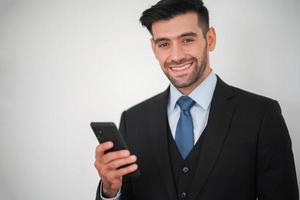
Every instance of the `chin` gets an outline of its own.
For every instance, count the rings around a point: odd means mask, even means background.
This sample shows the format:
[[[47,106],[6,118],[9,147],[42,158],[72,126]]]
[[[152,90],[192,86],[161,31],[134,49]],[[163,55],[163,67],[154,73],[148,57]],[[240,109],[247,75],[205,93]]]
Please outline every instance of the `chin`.
[[[176,81],[171,81],[172,84],[177,88],[184,88],[192,86],[194,83],[195,82],[185,81],[186,82],[180,81],[182,82]]]

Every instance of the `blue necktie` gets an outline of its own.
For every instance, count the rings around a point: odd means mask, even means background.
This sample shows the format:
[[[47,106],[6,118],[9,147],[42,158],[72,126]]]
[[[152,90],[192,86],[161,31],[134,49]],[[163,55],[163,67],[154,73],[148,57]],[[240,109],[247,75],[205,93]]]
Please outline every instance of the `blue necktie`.
[[[190,97],[186,96],[182,96],[178,99],[177,103],[180,107],[181,111],[179,120],[177,124],[175,136],[175,141],[183,159],[185,159],[193,147],[194,143],[193,125],[192,118],[190,114],[190,110],[191,108],[195,103]]]

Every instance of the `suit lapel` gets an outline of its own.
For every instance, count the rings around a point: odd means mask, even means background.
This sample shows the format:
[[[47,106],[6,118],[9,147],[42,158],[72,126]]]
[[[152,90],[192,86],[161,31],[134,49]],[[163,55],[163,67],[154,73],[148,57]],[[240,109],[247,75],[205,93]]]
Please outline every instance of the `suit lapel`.
[[[211,104],[210,112],[208,121],[206,129],[207,130],[200,157],[194,179],[191,185],[190,195],[191,199],[195,199],[205,184],[219,156],[223,146],[231,121],[235,106],[234,95],[232,89],[227,85],[218,77],[217,83],[213,98]]]
[[[153,158],[158,166],[159,172],[168,195],[168,200],[173,200],[177,199],[176,194],[176,190],[171,168],[170,161],[170,157],[168,149],[167,132],[167,106],[169,94],[169,88],[157,97],[155,103],[154,107],[155,117],[153,120],[152,129],[149,142],[152,142],[153,149],[155,153]]]

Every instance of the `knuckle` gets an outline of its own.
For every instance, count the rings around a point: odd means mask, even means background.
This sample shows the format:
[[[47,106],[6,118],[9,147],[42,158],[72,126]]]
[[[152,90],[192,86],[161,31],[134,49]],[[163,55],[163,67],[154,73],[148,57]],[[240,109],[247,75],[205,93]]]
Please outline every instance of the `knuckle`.
[[[120,158],[120,154],[118,150],[117,152],[111,152],[107,153],[104,155],[105,159],[105,162],[108,162],[119,159]]]
[[[123,150],[120,150],[112,152],[118,157],[122,157],[122,154]]]
[[[108,153],[104,155],[103,156],[102,158],[104,163],[109,163],[113,158],[111,153]]]
[[[111,162],[110,165],[110,166],[112,169],[116,169],[117,167],[118,166],[116,160],[115,162]]]
[[[130,155],[128,150],[121,150],[116,152],[118,157],[122,158],[120,157],[124,158],[122,157],[128,157]]]

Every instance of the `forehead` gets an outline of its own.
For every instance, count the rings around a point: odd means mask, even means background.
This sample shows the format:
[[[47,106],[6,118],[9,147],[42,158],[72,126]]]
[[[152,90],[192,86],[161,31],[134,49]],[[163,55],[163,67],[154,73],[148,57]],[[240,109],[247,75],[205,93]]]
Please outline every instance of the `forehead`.
[[[187,32],[194,32],[198,34],[202,34],[201,28],[199,27],[197,14],[194,12],[189,12],[187,13],[178,15],[168,20],[161,20],[153,23],[152,26],[152,30],[153,38],[161,38],[159,37],[170,38],[177,37]]]

